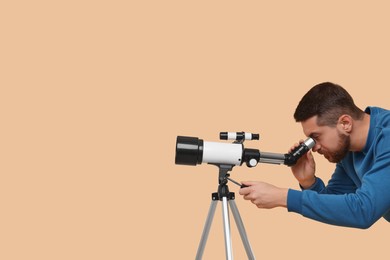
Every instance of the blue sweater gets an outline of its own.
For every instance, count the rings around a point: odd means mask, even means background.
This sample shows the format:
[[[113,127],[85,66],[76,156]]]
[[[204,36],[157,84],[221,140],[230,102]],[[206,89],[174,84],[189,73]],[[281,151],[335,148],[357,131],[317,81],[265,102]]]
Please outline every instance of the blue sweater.
[[[369,132],[366,144],[363,150],[359,152],[349,152],[341,162],[337,163],[334,172],[326,187],[320,178],[317,178],[313,186],[308,189],[301,191],[290,189],[288,193],[287,205],[288,211],[295,212],[312,219],[334,225],[361,228],[368,228],[380,218],[383,217],[390,222],[390,111],[376,107],[368,107],[365,112],[370,114],[370,125]]]

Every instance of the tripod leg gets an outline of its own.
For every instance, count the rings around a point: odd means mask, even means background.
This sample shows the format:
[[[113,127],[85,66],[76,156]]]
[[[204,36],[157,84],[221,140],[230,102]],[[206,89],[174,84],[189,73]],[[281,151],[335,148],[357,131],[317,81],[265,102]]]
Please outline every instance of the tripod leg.
[[[203,231],[200,243],[199,244],[196,256],[196,258],[194,259],[198,260],[202,259],[202,258],[206,244],[210,229],[215,212],[218,201],[219,200],[212,200],[208,214],[205,225]]]
[[[243,223],[243,222],[240,216],[238,209],[234,200],[229,200],[229,203],[238,229],[241,237],[241,239],[245,248],[248,259],[253,260],[255,259],[254,255],[251,248]]]
[[[226,259],[229,260],[233,259],[232,248],[232,243],[231,239],[230,226],[229,215],[228,206],[227,197],[223,197],[222,200],[223,219],[224,227],[225,241]]]

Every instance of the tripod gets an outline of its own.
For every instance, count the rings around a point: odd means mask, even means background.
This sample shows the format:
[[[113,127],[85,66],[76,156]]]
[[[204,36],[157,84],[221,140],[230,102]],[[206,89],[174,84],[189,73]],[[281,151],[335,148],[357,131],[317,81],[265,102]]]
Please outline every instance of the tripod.
[[[219,181],[218,192],[212,193],[212,200],[206,221],[203,231],[200,243],[197,251],[196,260],[202,259],[207,240],[212,222],[215,212],[218,200],[222,201],[222,206],[223,222],[224,230],[225,244],[226,260],[232,260],[233,258],[232,245],[230,228],[229,211],[229,204],[232,212],[244,246],[249,260],[255,259],[241,218],[238,209],[234,200],[235,198],[234,192],[230,192],[227,184],[229,175],[228,171],[231,171],[233,166],[229,165],[217,165],[219,168]]]

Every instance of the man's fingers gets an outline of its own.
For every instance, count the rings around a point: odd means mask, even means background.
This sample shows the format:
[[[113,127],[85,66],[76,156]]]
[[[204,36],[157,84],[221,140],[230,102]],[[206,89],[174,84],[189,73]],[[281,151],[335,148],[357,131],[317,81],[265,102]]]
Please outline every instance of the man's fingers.
[[[240,189],[239,192],[240,195],[246,195],[250,193],[251,191],[250,186],[254,185],[257,182],[248,181],[244,181],[240,183],[242,184]]]

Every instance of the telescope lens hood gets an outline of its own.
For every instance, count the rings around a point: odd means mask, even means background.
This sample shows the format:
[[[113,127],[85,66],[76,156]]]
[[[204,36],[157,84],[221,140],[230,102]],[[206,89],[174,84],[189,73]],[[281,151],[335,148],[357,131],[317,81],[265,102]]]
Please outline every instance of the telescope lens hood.
[[[175,164],[186,165],[190,165],[194,166],[202,163],[203,155],[203,140],[195,137],[179,136],[177,136],[176,148],[175,163]]]

